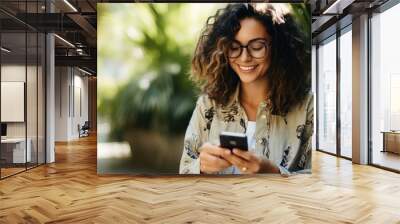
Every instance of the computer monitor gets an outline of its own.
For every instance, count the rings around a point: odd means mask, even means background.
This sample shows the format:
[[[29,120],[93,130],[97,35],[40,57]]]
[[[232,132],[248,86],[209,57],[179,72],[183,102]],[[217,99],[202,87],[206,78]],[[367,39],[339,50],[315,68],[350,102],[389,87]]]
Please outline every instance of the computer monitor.
[[[7,136],[7,124],[5,123],[1,123],[1,135],[2,137],[5,136],[3,137]]]

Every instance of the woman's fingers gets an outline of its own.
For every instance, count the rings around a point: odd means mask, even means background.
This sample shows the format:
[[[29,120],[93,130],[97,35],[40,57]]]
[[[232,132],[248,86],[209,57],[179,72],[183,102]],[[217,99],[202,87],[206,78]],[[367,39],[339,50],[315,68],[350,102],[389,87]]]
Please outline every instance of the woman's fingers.
[[[275,171],[275,167],[271,166],[268,160],[266,161],[251,152],[237,149],[230,150],[206,143],[201,147],[200,154],[200,168],[203,173],[215,173],[223,170],[233,165],[239,169],[241,173],[252,174],[262,172],[268,172],[272,171],[276,172],[280,171]]]
[[[262,172],[280,172],[276,171],[276,167],[268,160],[265,161],[261,158],[251,152],[238,149],[229,150],[209,143],[206,143],[200,147],[200,168],[201,172],[206,173],[215,173],[223,170],[233,165],[239,169],[241,173],[252,174]]]
[[[226,149],[207,143],[207,145],[205,145],[203,150],[208,153],[216,156],[223,156],[224,151],[226,150],[228,149]]]
[[[205,164],[210,166],[221,167],[230,166],[229,162],[219,157],[209,154],[206,153],[202,155],[202,159]]]
[[[202,172],[209,173],[213,173],[218,172],[225,169],[230,166],[231,166],[231,164],[223,160],[219,159],[219,161],[215,162],[204,161],[200,162],[200,167]]]
[[[224,149],[217,146],[212,145],[208,143],[207,143],[202,146],[202,148],[200,154],[200,168],[202,172],[210,173],[211,172],[217,172],[225,169],[230,166],[232,164],[225,160],[222,156],[224,152]]]
[[[234,149],[233,151],[228,153],[229,152],[225,153],[224,158],[227,160],[239,169],[240,169],[242,173],[257,173],[260,171],[262,160],[256,156],[256,155],[251,152],[244,151],[242,150]]]
[[[244,151],[239,149],[233,149],[233,154],[234,154],[250,162],[253,161],[257,161],[260,159],[252,153],[248,151]]]
[[[248,161],[245,160],[240,157],[237,156],[230,151],[226,151],[223,156],[223,157],[236,167],[241,168],[249,166],[249,165]]]

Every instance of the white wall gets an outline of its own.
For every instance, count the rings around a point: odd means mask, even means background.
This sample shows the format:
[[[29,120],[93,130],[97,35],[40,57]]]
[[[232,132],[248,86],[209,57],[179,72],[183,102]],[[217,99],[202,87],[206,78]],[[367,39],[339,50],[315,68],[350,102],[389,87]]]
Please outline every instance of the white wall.
[[[88,78],[81,72],[78,69],[70,67],[56,67],[56,87],[55,100],[56,130],[55,141],[67,141],[79,138],[78,127],[78,123],[81,127],[88,118]]]
[[[27,66],[27,69],[24,65],[12,64],[6,64],[1,66],[1,81],[5,82],[10,81],[26,82],[25,78],[26,74],[26,69],[29,75],[28,78],[30,77],[30,74],[35,73],[36,75],[36,67],[32,66]],[[30,113],[27,113],[27,118],[30,123],[28,126],[28,138],[30,131],[31,126],[36,131],[36,113],[31,113],[31,110],[36,110],[36,87],[34,88],[27,88],[27,102],[31,107],[29,111]],[[7,137],[25,137],[25,122],[7,122]],[[29,85],[36,86],[36,80],[29,79]],[[1,108],[1,110],[7,110],[7,108]],[[32,121],[35,121],[35,124],[31,124]],[[35,102],[34,105],[30,103]]]
[[[25,82],[7,82],[1,81],[1,108],[6,108],[3,110],[1,110],[1,122],[24,122],[25,120],[24,116],[25,90]],[[36,105],[33,106],[36,108]]]
[[[25,65],[19,65],[16,64],[12,65],[2,65],[1,68],[1,81],[20,81],[25,82],[25,75],[26,73],[25,68],[26,70]],[[7,137],[25,137],[25,123],[23,122],[10,122],[12,123],[7,123]],[[8,108],[1,108],[1,110],[5,110]]]
[[[68,109],[69,107],[68,102],[69,98],[68,94],[68,90],[70,82],[70,78],[68,74],[69,69],[66,67],[56,67],[55,70],[55,141],[68,141],[68,116],[69,118]]]

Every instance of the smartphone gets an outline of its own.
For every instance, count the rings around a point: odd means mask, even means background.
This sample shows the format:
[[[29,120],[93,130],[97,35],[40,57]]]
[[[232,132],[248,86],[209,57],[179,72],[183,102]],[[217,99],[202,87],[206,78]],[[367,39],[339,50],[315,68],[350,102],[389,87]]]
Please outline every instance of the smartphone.
[[[221,132],[220,135],[220,147],[226,148],[232,150],[233,148],[237,148],[245,151],[249,151],[248,150],[247,136],[243,133],[227,132]]]

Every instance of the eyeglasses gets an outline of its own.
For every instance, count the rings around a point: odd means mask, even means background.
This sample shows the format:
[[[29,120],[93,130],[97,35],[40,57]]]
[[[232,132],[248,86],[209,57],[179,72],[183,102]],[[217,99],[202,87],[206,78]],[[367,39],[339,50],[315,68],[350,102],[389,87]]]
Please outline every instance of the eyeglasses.
[[[228,51],[228,57],[231,58],[238,58],[242,54],[243,48],[247,48],[247,51],[249,55],[253,58],[260,59],[258,58],[263,58],[266,56],[268,49],[270,45],[268,41],[262,38],[255,38],[257,39],[250,40],[247,45],[241,45],[241,43],[235,40],[232,41],[229,46]]]

